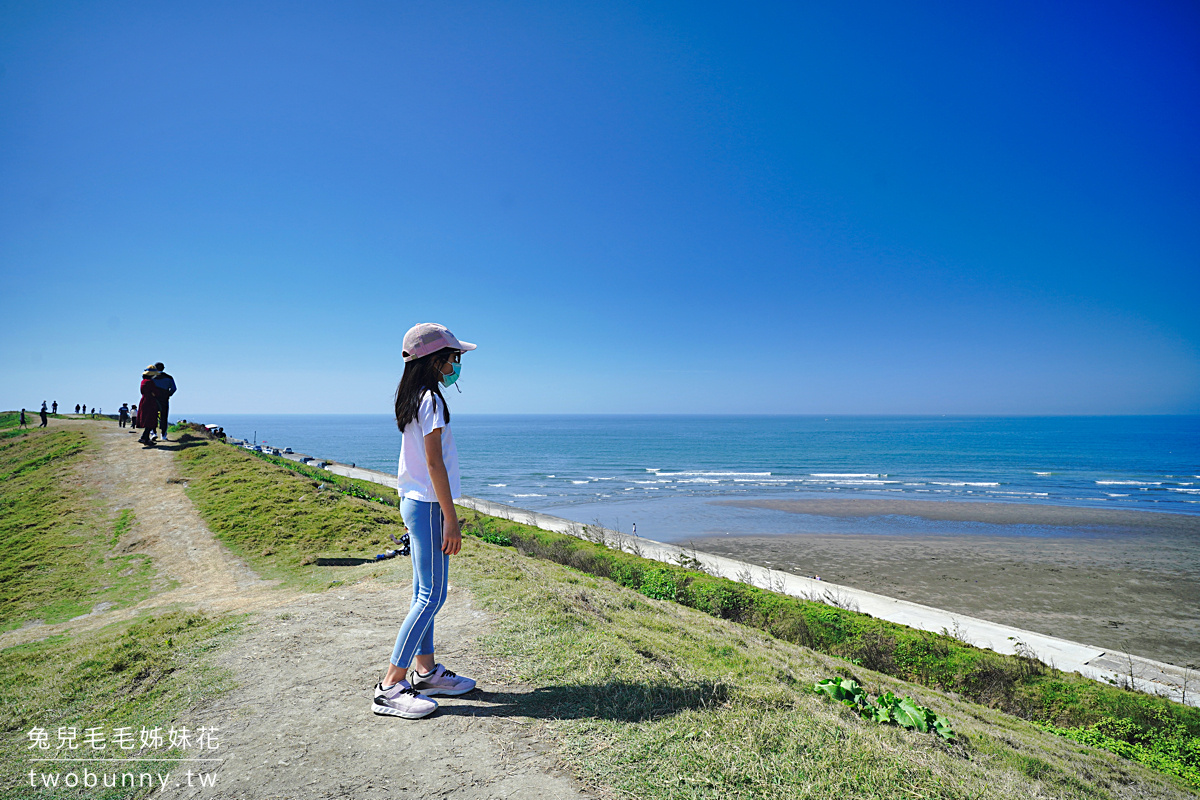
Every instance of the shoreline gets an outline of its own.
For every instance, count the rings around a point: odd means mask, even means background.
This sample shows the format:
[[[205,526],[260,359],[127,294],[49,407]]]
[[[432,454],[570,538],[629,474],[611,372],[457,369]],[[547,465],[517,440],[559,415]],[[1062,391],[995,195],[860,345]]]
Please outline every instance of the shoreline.
[[[972,522],[997,525],[1018,525],[1078,528],[1104,528],[1135,529],[1150,532],[1200,534],[1200,515],[1186,512],[1128,508],[1112,509],[1083,506],[1002,501],[979,501],[895,498],[844,498],[776,499],[753,499],[711,500],[709,504],[751,509],[767,509],[814,517],[863,518],[898,516],[938,522]]]
[[[750,581],[798,597],[820,597],[830,591],[860,611],[918,629],[936,632],[951,630],[976,646],[1011,655],[1018,642],[1032,647],[1042,660],[1066,671],[1074,671],[1100,682],[1115,682],[1133,672],[1135,686],[1148,693],[1162,693],[1173,699],[1184,699],[1180,689],[1188,679],[1184,668],[1168,662],[1102,645],[1088,644],[1054,633],[1049,634],[1003,622],[927,605],[914,599],[889,596],[872,591],[766,568],[757,574],[750,570]],[[615,531],[605,531],[614,546],[626,550],[636,547],[642,556],[667,563],[680,563],[682,558],[699,556],[707,572],[734,580],[743,580],[749,566],[744,556],[732,557],[713,552],[696,552],[682,546],[635,538]],[[455,501],[464,507],[569,535],[580,535],[581,525],[566,519],[464,495]],[[391,487],[392,475],[373,470],[332,463],[325,468],[337,474]],[[711,537],[709,541],[735,541],[743,537]],[[1187,693],[1188,704],[1200,705],[1194,693]],[[1114,642],[1112,635],[1092,641]]]
[[[1147,537],[1108,537],[1090,540],[1082,547],[1073,539],[975,535],[967,537],[916,535],[856,534],[730,535],[698,537],[690,543],[699,551],[742,560],[766,569],[820,577],[822,581],[855,588],[1072,641],[1105,644],[1175,665],[1200,664],[1200,621],[1193,612],[1200,604],[1200,553],[1177,546],[1149,546]]]

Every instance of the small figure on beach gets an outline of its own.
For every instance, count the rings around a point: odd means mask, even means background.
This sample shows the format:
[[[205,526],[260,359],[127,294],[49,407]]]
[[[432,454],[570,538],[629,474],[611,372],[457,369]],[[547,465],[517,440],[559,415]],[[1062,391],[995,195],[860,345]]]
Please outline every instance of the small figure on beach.
[[[156,362],[154,367],[158,374],[154,381],[157,402],[159,411],[159,424],[161,431],[161,440],[167,441],[169,401],[176,391],[176,385],[173,377],[165,372],[164,362]]]
[[[135,429],[138,427],[137,422],[138,406],[135,404],[131,404],[130,409],[130,419],[129,424],[131,429]]]
[[[20,412],[19,423],[18,428],[27,428],[28,426],[26,415],[26,411],[23,407]]]
[[[57,411],[58,405],[57,401],[53,401],[52,406],[52,412],[50,413],[57,415]]]
[[[141,401],[138,411],[138,423],[144,430],[138,442],[148,447],[155,445],[150,436],[156,427],[158,416],[158,409],[154,379],[159,374],[152,363],[144,370],[139,388],[141,396]]]
[[[402,435],[397,485],[401,500],[401,513],[409,532],[413,573],[413,595],[408,613],[401,626],[384,679],[374,688],[373,713],[417,720],[434,712],[438,706],[430,695],[461,695],[475,689],[476,681],[459,676],[436,662],[433,637],[435,616],[445,602],[450,558],[461,550],[461,534],[453,499],[461,496],[459,467],[456,446],[449,426],[450,413],[441,390],[459,380],[461,355],[477,345],[460,341],[442,325],[422,322],[406,332],[401,346],[405,367],[395,395],[395,418]],[[415,657],[415,676],[409,678],[409,664]]]
[[[129,420],[129,412],[130,410],[127,404],[123,403],[118,411],[119,415],[119,427],[124,428]]]

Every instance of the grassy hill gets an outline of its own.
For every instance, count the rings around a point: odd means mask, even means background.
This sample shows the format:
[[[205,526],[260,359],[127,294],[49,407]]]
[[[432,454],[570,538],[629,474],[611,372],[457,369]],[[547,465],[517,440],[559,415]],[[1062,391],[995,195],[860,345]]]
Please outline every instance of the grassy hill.
[[[867,668],[853,651],[871,631],[908,636],[825,605],[789,610],[791,600],[695,573],[501,520],[472,517],[462,553],[452,560],[452,583],[464,587],[498,620],[474,643],[513,679],[539,688],[511,713],[550,718],[560,758],[606,793],[639,798],[1173,798],[1195,796],[1185,777],[1162,774],[1121,756],[1053,734],[1033,721],[967,699],[964,692],[930,686]],[[263,575],[310,592],[409,571],[405,560],[354,564],[390,546],[388,534],[402,532],[400,514],[378,488],[289,464],[284,466],[206,440],[176,454],[194,504],[219,538]],[[178,710],[226,687],[230,676],[205,668],[206,656],[236,634],[236,620],[169,611],[70,637],[54,637],[0,652],[0,763],[11,763],[27,746],[30,725],[59,726],[98,718],[169,721]],[[63,582],[63,598],[18,569],[5,573],[3,598],[35,597],[9,604],[9,628],[85,600],[102,582],[119,518],[107,515],[74,477],[86,464],[90,444],[66,431],[23,434],[0,441],[0,534],[6,568],[29,542],[29,525],[62,534],[43,543],[36,559],[49,565],[81,550],[79,582]],[[954,740],[869,721],[811,690],[818,679],[852,675],[872,693],[907,696],[948,719],[959,735]],[[1076,692],[1057,701],[1055,721],[1075,725],[1092,713]],[[1163,725],[1189,725],[1187,713],[1148,698],[1167,712]],[[5,768],[0,796],[14,796],[14,776]],[[689,608],[689,598],[708,598],[705,609]],[[139,596],[130,586],[118,601]]]
[[[839,657],[787,640],[790,636],[850,653],[881,634],[930,643],[929,635],[820,604],[812,604],[603,548],[595,544],[464,511],[472,533],[452,565],[453,581],[470,587],[482,604],[504,614],[502,625],[482,640],[494,653],[511,660],[514,678],[549,687],[539,695],[557,724],[565,758],[583,773],[638,797],[826,797],[848,793],[855,797],[1122,797],[1188,794],[1187,779],[1163,777],[1115,755],[1054,735],[1033,722],[964,699],[962,693],[923,686],[866,668],[861,658]],[[407,565],[328,567],[321,563],[380,552],[403,523],[382,488],[219,445],[190,448],[179,455],[190,482],[189,494],[215,531],[265,575],[310,588],[336,585]],[[948,637],[934,637],[921,658],[898,660],[931,677],[956,675],[961,685],[972,681],[960,668],[970,661],[989,674],[1048,676],[1048,690],[1030,694],[1010,679],[1008,695],[1053,708],[1051,720],[1068,726],[1095,720],[1161,718],[1163,730],[1183,736],[1183,746],[1195,745],[1193,709],[1034,667],[1025,660],[978,651]],[[949,718],[961,737],[948,745],[933,736],[870,723],[810,691],[816,680],[837,675],[853,676],[873,694],[905,695]],[[690,596],[703,612],[677,603]],[[748,625],[719,617],[736,616]]]

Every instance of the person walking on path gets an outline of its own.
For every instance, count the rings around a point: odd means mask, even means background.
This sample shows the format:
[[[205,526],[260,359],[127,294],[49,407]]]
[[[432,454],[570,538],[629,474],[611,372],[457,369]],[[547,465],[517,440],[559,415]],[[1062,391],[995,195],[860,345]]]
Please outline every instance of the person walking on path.
[[[47,414],[47,405],[44,400],[39,413],[40,419],[41,421],[39,427],[47,427],[47,423],[48,419]]]
[[[177,389],[173,377],[164,371],[165,367],[162,362],[157,362],[154,367],[158,374],[154,381],[159,411],[161,434],[161,439],[167,442],[169,401]]]
[[[78,415],[80,411],[80,405],[78,404],[76,404],[75,409],[75,413]]]
[[[434,712],[438,706],[430,695],[458,696],[475,689],[476,681],[459,676],[435,662],[433,634],[435,616],[446,600],[449,560],[461,550],[461,534],[453,500],[461,495],[457,449],[449,426],[450,413],[440,389],[455,384],[460,374],[460,354],[477,348],[475,344],[460,341],[443,325],[424,323],[412,327],[403,338],[404,371],[395,395],[395,418],[402,435],[397,486],[401,499],[401,513],[409,532],[413,573],[413,595],[408,614],[401,625],[384,679],[374,687],[373,713],[417,720]],[[410,680],[408,667],[415,655],[416,673]]]
[[[28,428],[28,425],[26,417],[26,411],[23,407],[20,412],[19,423],[18,429],[23,428]]]
[[[138,411],[138,423],[144,430],[138,442],[151,447],[154,443],[150,437],[155,428],[158,415],[158,406],[156,401],[154,379],[158,373],[153,365],[149,365],[143,373],[142,380],[140,385],[141,401]]]
[[[119,427],[124,428],[128,422],[129,418],[129,408],[127,404],[123,403],[119,410]]]
[[[52,413],[56,415],[57,415],[57,411],[58,405],[57,401],[53,401],[52,406]]]

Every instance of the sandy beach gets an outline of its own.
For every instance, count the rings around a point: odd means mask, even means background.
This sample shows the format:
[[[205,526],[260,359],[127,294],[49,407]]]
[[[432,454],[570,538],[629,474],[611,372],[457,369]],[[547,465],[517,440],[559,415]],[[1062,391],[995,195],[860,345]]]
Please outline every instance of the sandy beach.
[[[1101,647],[1125,650],[1177,665],[1200,664],[1200,518],[1183,515],[995,503],[870,500],[732,501],[736,505],[765,507],[818,516],[865,517],[893,514],[933,520],[975,521],[1009,525],[1060,526],[1062,535],[882,535],[856,534],[728,535],[695,538],[696,549],[772,568],[842,584]]]

